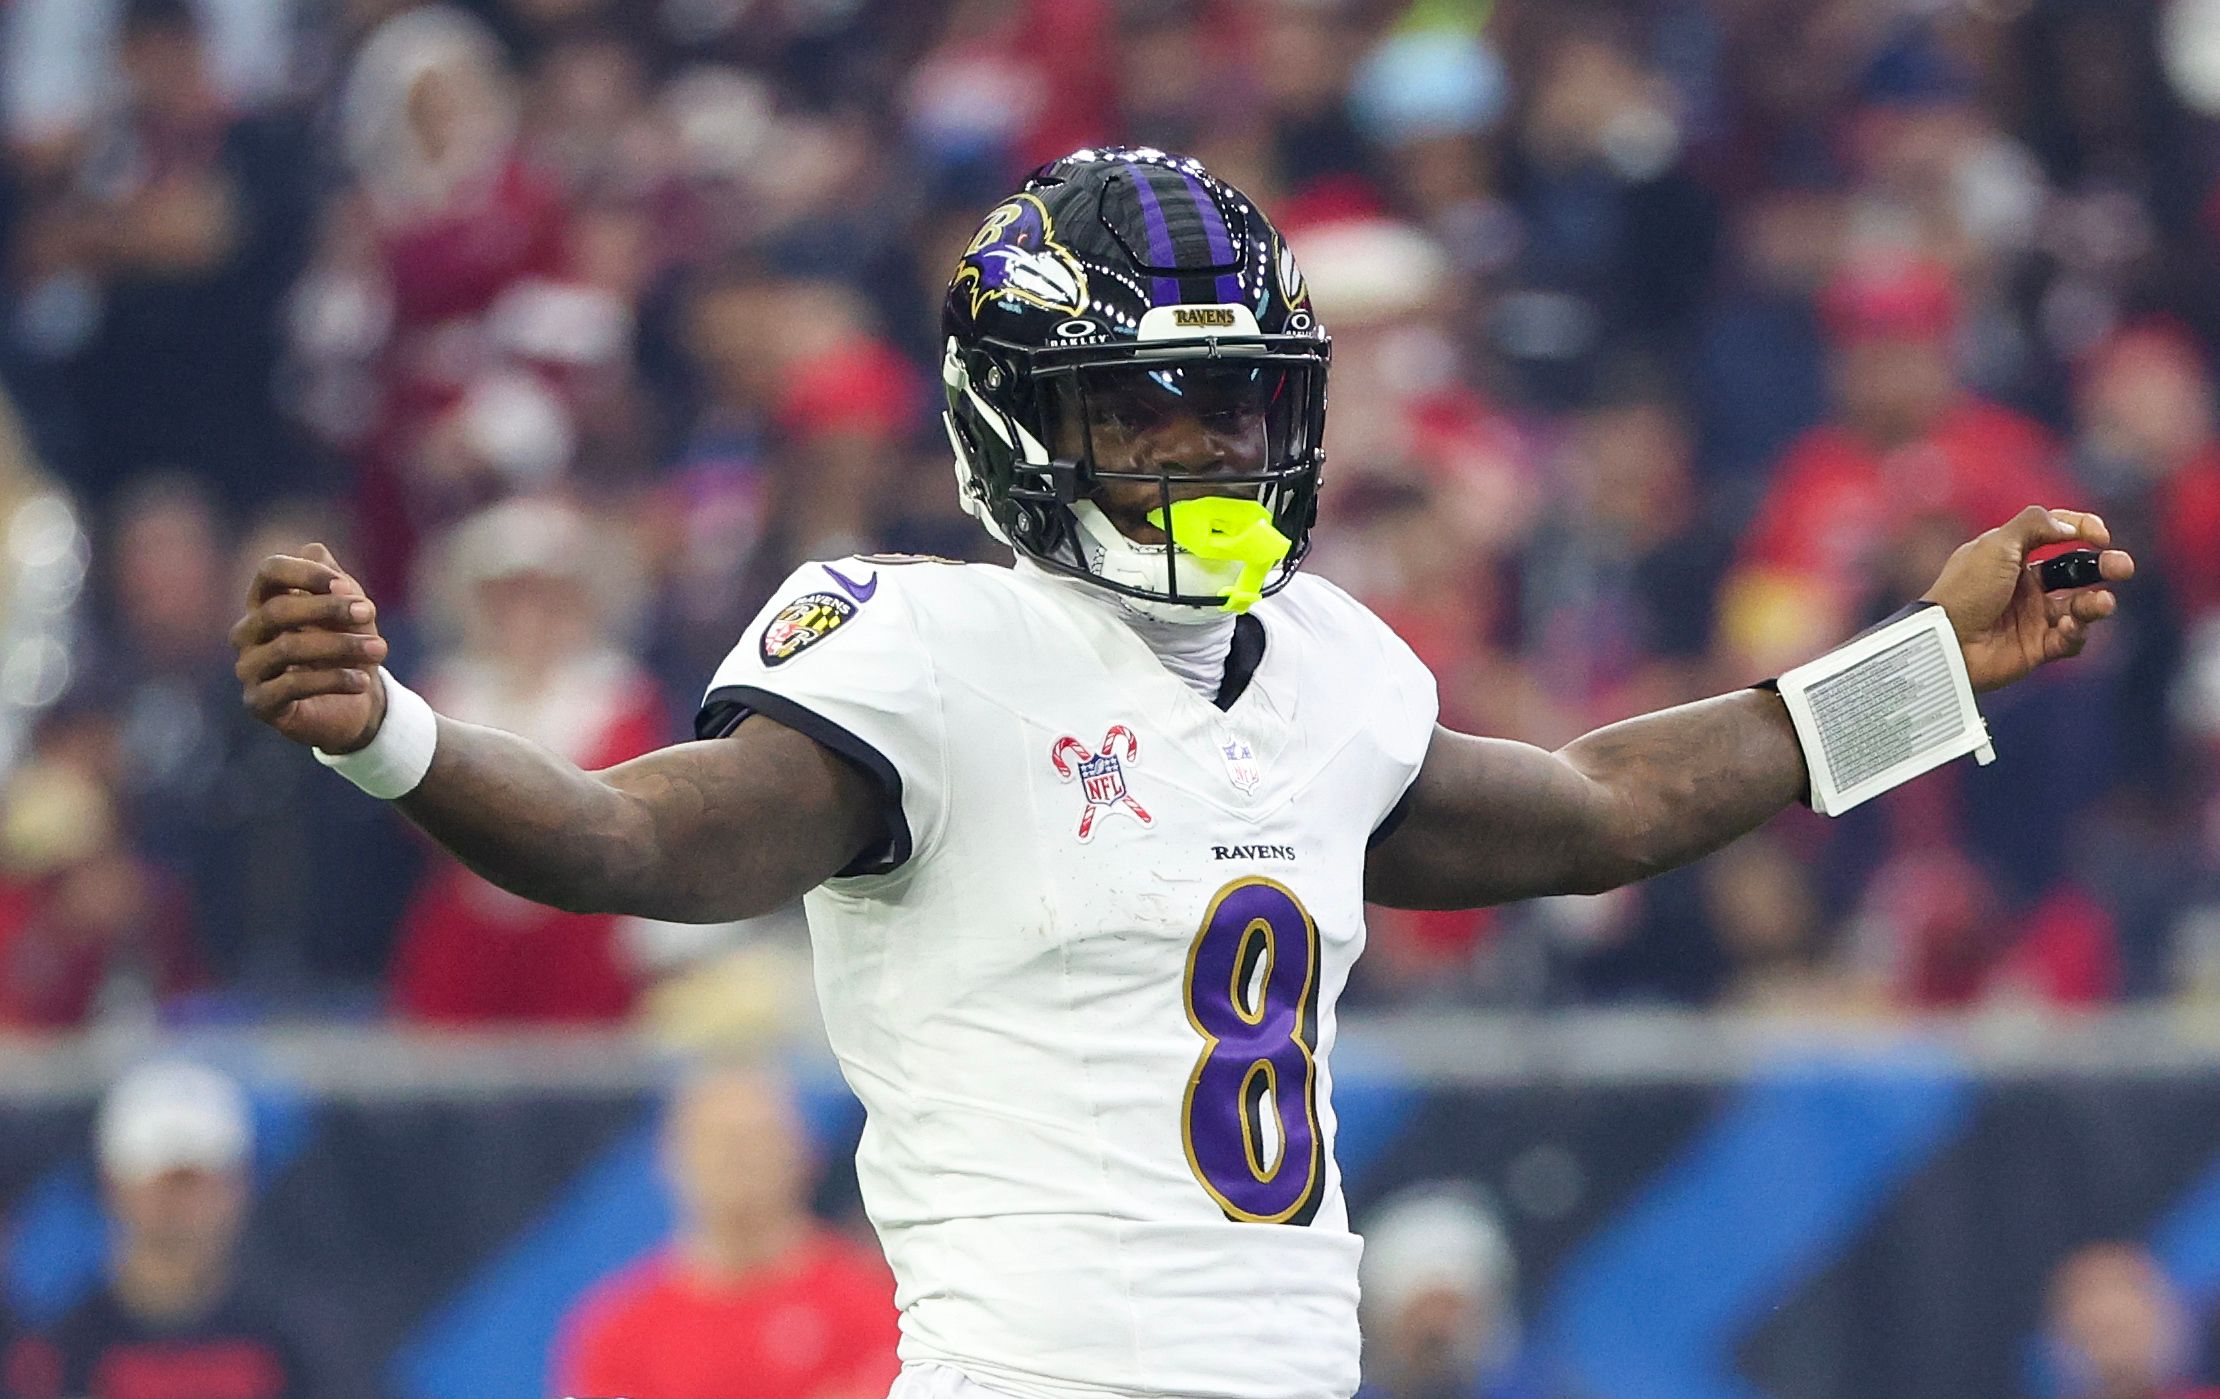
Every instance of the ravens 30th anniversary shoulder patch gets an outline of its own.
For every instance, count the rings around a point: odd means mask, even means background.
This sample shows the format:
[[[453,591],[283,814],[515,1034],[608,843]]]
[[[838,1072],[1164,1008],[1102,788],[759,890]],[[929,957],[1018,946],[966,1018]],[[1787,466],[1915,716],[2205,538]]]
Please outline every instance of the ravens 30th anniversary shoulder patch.
[[[791,659],[847,623],[858,611],[857,603],[831,592],[812,592],[796,598],[779,610],[766,625],[759,646],[766,666],[776,666]]]

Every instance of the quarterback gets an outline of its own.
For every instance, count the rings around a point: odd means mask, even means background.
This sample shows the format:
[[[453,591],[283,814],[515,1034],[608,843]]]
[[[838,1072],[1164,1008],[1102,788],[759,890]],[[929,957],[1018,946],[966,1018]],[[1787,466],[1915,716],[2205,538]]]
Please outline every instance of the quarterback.
[[[1554,751],[1439,728],[1433,678],[1389,628],[1331,583],[1300,572],[1320,501],[1329,342],[1293,254],[1261,210],[1192,161],[1151,149],[1099,149],[1048,164],[988,215],[955,271],[944,306],[946,418],[963,503],[1015,555],[1012,568],[870,555],[805,564],[785,582],[708,683],[694,741],[590,773],[506,733],[444,719],[386,672],[373,601],[322,545],[263,562],[233,636],[246,705],[506,889],[560,907],[696,921],[738,919],[804,899],[830,1044],[868,1115],[857,1163],[865,1203],[898,1280],[904,1397],[1346,1399],[1358,1384],[1357,1261],[1333,1152],[1335,1004],[1364,941],[1363,904],[1438,909],[1611,888],[1694,860],[1817,789],[1787,679],[1615,724]],[[1959,548],[1925,599],[1961,689],[1993,689],[2078,650],[2134,566],[2092,514],[2033,507]],[[2051,594],[2035,583],[2029,551],[2072,540],[2097,550],[2098,583]]]

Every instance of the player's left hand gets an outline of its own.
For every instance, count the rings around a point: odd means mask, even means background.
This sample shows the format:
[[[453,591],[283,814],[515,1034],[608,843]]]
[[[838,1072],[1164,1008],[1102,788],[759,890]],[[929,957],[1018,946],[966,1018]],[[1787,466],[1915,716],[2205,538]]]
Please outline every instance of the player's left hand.
[[[2096,586],[2046,593],[2027,555],[2042,546],[2071,542],[2100,549],[2099,572],[2107,584],[2132,578],[2135,566],[2130,554],[2112,547],[2107,525],[2095,514],[2030,505],[2003,525],[1982,533],[1956,549],[1923,600],[1942,604],[1962,645],[1971,685],[1979,693],[2015,682],[2043,663],[2073,656],[2086,644],[2089,628],[2116,612],[2118,598],[2108,586]]]

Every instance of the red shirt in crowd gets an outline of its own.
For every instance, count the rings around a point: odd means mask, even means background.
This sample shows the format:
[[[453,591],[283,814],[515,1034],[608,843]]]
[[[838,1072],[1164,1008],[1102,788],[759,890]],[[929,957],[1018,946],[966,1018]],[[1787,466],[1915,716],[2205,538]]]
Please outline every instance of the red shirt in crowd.
[[[80,1027],[92,1017],[105,988],[120,977],[141,982],[138,992],[159,1003],[202,982],[185,892],[172,881],[124,854],[108,852],[84,867],[32,882],[0,877],[0,1027],[58,1030]],[[108,890],[88,898],[85,881],[106,883]],[[125,883],[139,892],[111,899]]]
[[[2157,514],[2158,550],[2179,603],[2192,619],[2220,607],[2220,552],[2213,543],[2220,540],[2220,442],[2209,446],[2161,487]]]
[[[558,1393],[568,1396],[624,1396],[628,1399],[874,1399],[887,1393],[899,1369],[896,1353],[898,1329],[891,1276],[876,1254],[829,1229],[818,1229],[787,1254],[741,1281],[725,1283],[694,1276],[674,1254],[663,1253],[619,1275],[593,1292],[567,1322],[558,1353]]]
[[[17,1341],[0,1364],[0,1393],[15,1399],[303,1399],[319,1391],[303,1330],[274,1295],[248,1288],[234,1288],[201,1315],[179,1322],[157,1323],[135,1315],[107,1283],[71,1311],[49,1334]]]
[[[618,940],[622,920],[613,915],[569,913],[503,891],[452,860],[439,859],[429,868],[402,915],[392,977],[393,1008],[409,1020],[450,1025],[507,1022],[588,1023],[620,1019],[630,1012],[640,990]],[[599,652],[567,667],[544,685],[534,712],[506,710],[452,669],[427,681],[427,690],[444,713],[521,732],[591,771],[606,768],[660,747],[667,739],[664,710],[651,682],[628,658]]]
[[[409,216],[390,215],[377,234],[394,316],[380,372],[382,401],[357,483],[358,555],[353,564],[375,594],[389,605],[407,595],[423,512],[407,467],[425,429],[459,401],[491,355],[483,322],[503,294],[530,280],[562,281],[570,269],[571,211],[559,186],[520,159],[511,159],[486,188],[459,197],[448,207],[420,210]]]
[[[1745,541],[1743,559],[1764,566],[1849,584],[1909,519],[1940,514],[1952,518],[1966,537],[2004,522],[2028,504],[2062,502],[2075,498],[2054,467],[2052,444],[2039,425],[2009,410],[1968,395],[1951,408],[1922,440],[1885,454],[1839,425],[1821,425],[1801,436],[1783,458]]]

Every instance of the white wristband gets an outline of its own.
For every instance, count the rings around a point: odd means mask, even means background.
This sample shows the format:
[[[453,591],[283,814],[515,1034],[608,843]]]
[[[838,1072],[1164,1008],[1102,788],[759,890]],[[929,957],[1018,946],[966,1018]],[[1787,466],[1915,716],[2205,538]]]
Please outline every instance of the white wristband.
[[[427,702],[381,667],[375,672],[381,677],[387,699],[386,713],[377,733],[369,744],[350,753],[334,754],[314,748],[314,758],[371,795],[387,801],[406,795],[420,784],[432,763],[437,739],[437,716]]]
[[[1868,632],[1817,659],[1784,673],[1777,683],[1802,745],[1809,770],[1811,806],[1823,815],[1838,815],[1947,761],[1973,752],[1984,765],[1996,756],[1976,704],[1960,645],[1943,608],[1930,604]]]

